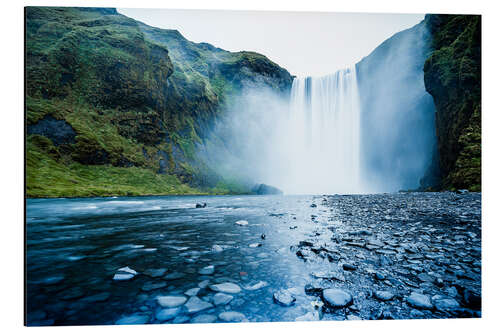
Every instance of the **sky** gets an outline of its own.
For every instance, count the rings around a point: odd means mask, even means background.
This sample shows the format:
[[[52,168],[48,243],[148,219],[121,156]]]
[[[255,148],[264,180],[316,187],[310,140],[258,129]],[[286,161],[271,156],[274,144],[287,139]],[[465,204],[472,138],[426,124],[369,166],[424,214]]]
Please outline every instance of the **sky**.
[[[424,14],[378,14],[356,13],[294,12],[262,11],[232,11],[210,10],[132,9],[118,8],[120,13],[155,27],[179,30],[184,37],[194,42],[205,42],[229,51],[253,51],[263,54],[282,67],[286,68],[292,75],[302,76],[319,76],[329,74],[355,63],[366,56],[385,40],[400,31],[412,27],[424,18]]]

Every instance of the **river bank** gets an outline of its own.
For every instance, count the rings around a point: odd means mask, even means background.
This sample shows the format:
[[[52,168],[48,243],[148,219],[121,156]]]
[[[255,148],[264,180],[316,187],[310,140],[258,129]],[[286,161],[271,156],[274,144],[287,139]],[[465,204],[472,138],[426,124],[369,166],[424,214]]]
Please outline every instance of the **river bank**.
[[[333,196],[205,196],[206,208],[195,208],[198,196],[56,199],[27,199],[27,324],[31,326],[97,324],[215,322],[238,321],[263,322],[274,321],[384,319],[471,317],[481,316],[481,195],[477,193],[403,193],[397,194]]]

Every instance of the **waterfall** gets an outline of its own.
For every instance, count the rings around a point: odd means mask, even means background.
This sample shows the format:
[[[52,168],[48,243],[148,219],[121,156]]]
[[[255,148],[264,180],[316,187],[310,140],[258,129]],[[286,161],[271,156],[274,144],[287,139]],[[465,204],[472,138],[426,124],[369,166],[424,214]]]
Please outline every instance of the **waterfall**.
[[[287,175],[288,182],[281,184],[287,193],[362,193],[360,177],[360,106],[355,65],[326,76],[318,77],[295,78],[293,82],[290,100],[290,111],[289,116],[284,125],[283,153],[287,162],[287,171],[283,170]]]

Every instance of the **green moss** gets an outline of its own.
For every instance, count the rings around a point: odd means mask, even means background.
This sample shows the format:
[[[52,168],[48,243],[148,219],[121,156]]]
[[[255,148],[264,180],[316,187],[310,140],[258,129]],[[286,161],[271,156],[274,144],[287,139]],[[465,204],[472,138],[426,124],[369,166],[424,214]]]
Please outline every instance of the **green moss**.
[[[196,146],[201,144],[214,121],[231,97],[239,91],[241,83],[233,79],[244,74],[248,78],[262,73],[271,77],[274,70],[283,73],[281,68],[263,56],[253,53],[231,53],[204,43],[191,43],[176,31],[153,28],[119,14],[113,8],[27,7],[26,12],[26,112],[28,127],[47,115],[68,122],[76,133],[76,142],[55,147],[48,138],[32,135],[27,138],[27,196],[134,195],[180,193],[231,193],[238,188],[237,181],[227,182],[218,178],[196,158]],[[167,160],[166,174],[159,175],[160,160]],[[287,74],[278,80],[291,85],[291,75]],[[231,73],[224,72],[225,65],[230,65]]]
[[[426,89],[433,96],[436,107],[436,123],[441,172],[443,176],[442,188],[447,189],[466,188],[470,190],[481,190],[481,17],[473,15],[428,15],[426,18],[427,24],[433,36],[433,51],[427,60],[424,67]]]

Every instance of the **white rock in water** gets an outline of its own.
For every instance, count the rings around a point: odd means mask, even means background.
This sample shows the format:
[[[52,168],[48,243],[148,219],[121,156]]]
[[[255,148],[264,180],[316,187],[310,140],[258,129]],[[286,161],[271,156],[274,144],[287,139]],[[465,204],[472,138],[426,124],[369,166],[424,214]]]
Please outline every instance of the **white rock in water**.
[[[264,281],[260,281],[253,285],[248,285],[243,287],[243,289],[251,291],[257,290],[262,288],[268,286],[268,283]]]
[[[178,307],[184,304],[187,300],[187,298],[183,296],[157,296],[156,299],[158,303],[161,307],[166,307],[171,308]]]
[[[132,269],[127,266],[128,267],[125,267],[118,269],[117,273],[113,276],[113,280],[121,281],[133,279],[132,278],[139,273]]]
[[[223,312],[219,314],[219,319],[226,322],[248,322],[248,320],[245,316],[244,314],[237,312],[233,311],[229,311],[227,312]]]
[[[236,284],[228,282],[219,284],[212,285],[211,284],[210,289],[217,292],[232,293],[237,293],[241,292],[241,288]]]
[[[216,321],[217,319],[218,318],[214,315],[206,314],[202,314],[192,318],[190,321],[192,323],[212,323]]]
[[[209,265],[199,270],[199,274],[204,275],[209,275],[213,274],[215,269],[214,270],[214,265]]]
[[[353,303],[353,299],[351,294],[341,289],[331,288],[333,289],[324,289],[322,293],[322,297],[328,307],[339,308],[347,306]]]
[[[217,245],[213,245],[211,249],[213,253],[214,252],[222,252],[223,250],[223,248],[219,245],[215,244]]]
[[[139,274],[134,270],[127,266],[128,267],[125,267],[118,269],[118,272],[122,272],[129,273],[135,275]]]
[[[215,306],[221,305],[225,305],[229,303],[233,300],[234,297],[231,295],[226,294],[222,293],[216,293],[213,298],[213,303],[214,301]]]
[[[201,289],[202,288],[192,288],[183,293],[189,297],[193,296],[196,296]]]
[[[181,312],[181,308],[180,307],[176,307],[174,308],[168,308],[157,311],[155,316],[157,320],[161,322],[169,320],[174,318]]]
[[[248,221],[244,220],[240,220],[234,223],[241,226],[248,225]]]

